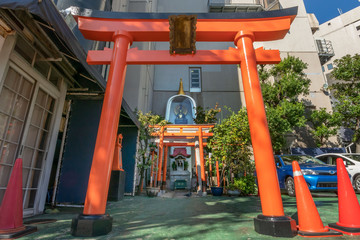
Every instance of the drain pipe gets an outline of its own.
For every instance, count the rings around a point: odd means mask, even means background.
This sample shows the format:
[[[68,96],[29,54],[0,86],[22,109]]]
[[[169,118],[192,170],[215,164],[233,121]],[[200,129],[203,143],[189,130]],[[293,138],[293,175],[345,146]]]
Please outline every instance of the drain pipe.
[[[58,161],[57,167],[55,180],[53,190],[51,205],[53,207],[55,207],[55,200],[57,189],[60,172],[61,165],[62,161],[62,157],[65,143],[66,135],[68,124],[69,115],[71,108],[71,104],[72,100],[69,100],[67,107],[67,111],[64,125],[64,129],[61,143]]]

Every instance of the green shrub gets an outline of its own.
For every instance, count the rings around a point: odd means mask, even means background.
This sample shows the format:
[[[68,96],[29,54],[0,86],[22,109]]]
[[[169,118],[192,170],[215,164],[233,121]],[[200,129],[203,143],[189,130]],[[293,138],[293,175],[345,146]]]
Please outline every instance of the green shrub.
[[[255,181],[255,177],[251,175],[247,175],[240,178],[236,178],[234,179],[234,183],[229,185],[228,188],[228,190],[239,190],[241,194],[242,195],[246,196],[247,195],[253,194],[255,193],[257,188],[256,185]]]

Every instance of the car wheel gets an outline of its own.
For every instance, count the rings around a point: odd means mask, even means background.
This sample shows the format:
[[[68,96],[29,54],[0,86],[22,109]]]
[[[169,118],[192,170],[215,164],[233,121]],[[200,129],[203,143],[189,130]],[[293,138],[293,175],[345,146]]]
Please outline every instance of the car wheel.
[[[354,181],[355,191],[358,193],[360,193],[360,175],[359,175],[355,177]]]
[[[294,181],[292,177],[288,177],[285,182],[287,193],[289,196],[294,197],[295,195],[295,188]]]

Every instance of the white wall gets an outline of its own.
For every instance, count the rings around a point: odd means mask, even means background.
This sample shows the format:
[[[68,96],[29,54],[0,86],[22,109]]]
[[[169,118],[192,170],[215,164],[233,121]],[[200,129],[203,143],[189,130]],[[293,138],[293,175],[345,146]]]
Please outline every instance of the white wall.
[[[158,0],[158,4],[157,11],[160,12],[173,12],[180,13],[203,12],[207,12],[208,10],[208,0]]]
[[[280,0],[281,5],[285,8],[296,6],[298,6],[298,14],[294,20],[288,33],[283,40],[261,43],[267,49],[279,49],[281,53],[281,58],[284,58],[289,55],[297,57],[309,65],[305,72],[310,80],[311,80],[310,95],[304,98],[312,101],[312,102],[317,108],[324,107],[331,111],[331,104],[329,98],[321,89],[326,80],[322,71],[320,62],[317,50],[306,11],[304,4],[302,0]]]
[[[151,110],[152,105],[154,78],[154,66],[150,65],[131,65],[127,67],[124,91],[124,95],[123,96],[132,110],[138,109],[147,112]],[[112,4],[113,11],[126,12],[156,12],[157,0],[113,0],[113,6]],[[149,50],[154,48],[154,43],[144,42],[136,42],[132,44],[131,48],[137,48],[141,50]]]
[[[356,27],[360,26],[360,7],[358,7],[345,13],[324,23],[319,26],[319,30],[314,34],[315,38],[322,38],[331,41],[334,50],[335,56],[326,63],[324,65],[325,73],[329,73],[330,71],[326,65],[333,64],[334,59],[339,59],[344,56],[348,54],[353,55],[356,53],[360,53],[360,29],[357,31]]]

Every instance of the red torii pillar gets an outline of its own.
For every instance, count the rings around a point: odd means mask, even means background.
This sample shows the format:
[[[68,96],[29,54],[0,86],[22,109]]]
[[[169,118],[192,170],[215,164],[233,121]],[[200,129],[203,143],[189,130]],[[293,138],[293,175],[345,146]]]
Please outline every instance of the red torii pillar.
[[[153,187],[154,185],[154,171],[155,163],[154,159],[155,161],[154,154],[158,155],[157,154],[153,149],[151,156],[151,160],[152,164],[151,163],[150,178],[150,187]],[[142,191],[142,187],[140,190],[141,190],[140,192]],[[144,178],[145,180],[146,182],[146,178]],[[139,183],[142,184],[144,183]]]
[[[161,185],[161,180],[162,180],[161,176],[162,172],[162,166],[164,145],[163,140],[164,142],[164,127],[161,127],[160,132],[159,152],[158,165],[157,164],[158,169],[157,174],[157,178],[155,182],[156,183],[155,186],[157,186]]]
[[[165,148],[164,159],[163,169],[162,184],[161,186],[162,190],[165,190],[166,186],[166,182],[167,168],[168,152],[168,147],[166,144]]]
[[[205,164],[204,153],[203,142],[202,127],[199,127],[199,134],[198,136],[199,144],[200,158],[201,174],[202,188],[202,192],[206,194],[207,189],[207,185],[205,171]]]
[[[197,20],[196,41],[225,42],[234,41],[238,49],[220,50],[203,50],[187,55],[170,55],[168,51],[142,51],[135,49],[127,50],[133,41],[169,41],[169,28],[168,15],[164,14],[150,15],[142,14],[138,19],[135,14],[126,15],[122,12],[118,19],[104,18],[104,16],[114,16],[114,13],[102,14],[102,18],[86,17],[78,17],[78,26],[85,38],[100,41],[114,41],[114,48],[101,51],[88,51],[88,64],[110,64],[110,69],[96,142],[83,214],[72,221],[72,234],[76,236],[88,236],[88,230],[77,226],[87,224],[91,227],[94,221],[102,221],[104,228],[95,234],[101,235],[111,232],[112,218],[105,214],[112,160],[119,119],[127,64],[240,64],[247,108],[259,187],[263,215],[259,215],[254,221],[256,231],[262,234],[287,237],[296,235],[296,225],[295,221],[284,215],[283,208],[271,143],[257,71],[257,64],[263,64],[276,63],[280,61],[279,51],[273,50],[253,49],[253,41],[268,41],[280,39],[286,35],[297,12],[297,8],[274,11],[247,14],[241,13],[237,19],[219,19],[219,15],[209,14],[199,14]],[[155,20],[154,16],[163,16]],[[144,19],[145,15],[149,18]]]

